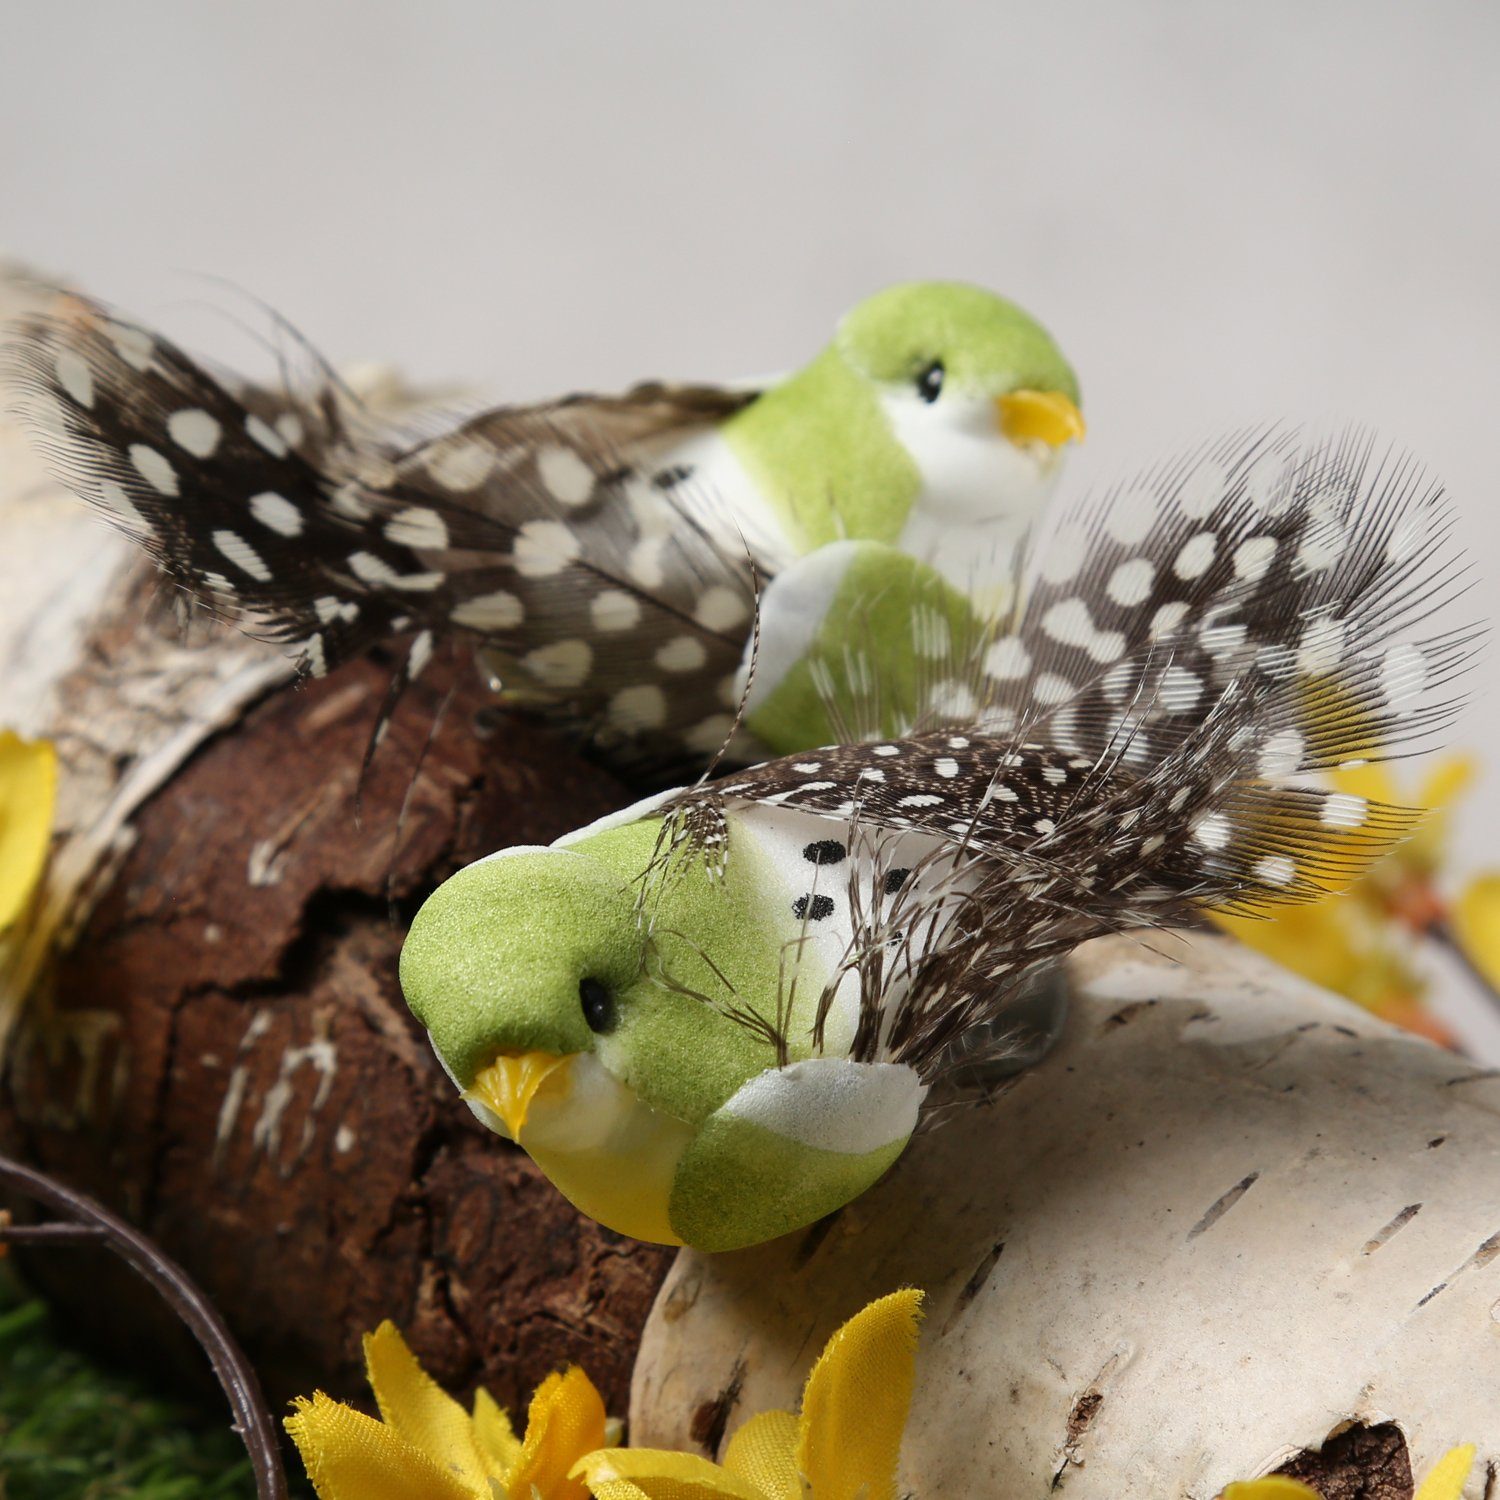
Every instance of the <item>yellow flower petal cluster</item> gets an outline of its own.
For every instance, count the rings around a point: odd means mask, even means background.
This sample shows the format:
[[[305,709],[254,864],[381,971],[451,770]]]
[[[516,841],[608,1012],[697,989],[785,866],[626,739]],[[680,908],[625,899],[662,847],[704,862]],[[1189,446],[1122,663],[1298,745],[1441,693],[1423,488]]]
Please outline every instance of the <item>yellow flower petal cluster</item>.
[[[1414,1500],[1461,1500],[1462,1492],[1473,1465],[1476,1450],[1471,1444],[1451,1449],[1434,1467],[1416,1490]],[[1221,1500],[1321,1500],[1316,1491],[1299,1481],[1282,1476],[1271,1476],[1258,1480],[1232,1484],[1223,1491]]]
[[[320,1500],[587,1500],[586,1486],[570,1474],[580,1457],[604,1446],[606,1421],[602,1398],[587,1376],[577,1367],[550,1376],[537,1389],[530,1404],[524,1440],[517,1437],[506,1413],[482,1390],[469,1413],[425,1373],[394,1325],[387,1321],[364,1340],[368,1377],[382,1417],[379,1421],[321,1394],[299,1401],[287,1424]]]
[[[22,918],[41,876],[49,848],[56,791],[57,769],[55,752],[49,742],[27,742],[8,730],[0,733],[0,938]]]
[[[1436,763],[1418,786],[1415,798],[1405,795],[1386,765],[1341,768],[1328,778],[1336,791],[1374,803],[1419,806],[1426,814],[1412,836],[1374,864],[1353,886],[1310,903],[1282,908],[1268,918],[1219,916],[1218,925],[1290,970],[1393,1021],[1448,1043],[1453,1038],[1420,1004],[1427,985],[1418,965],[1418,941],[1429,936],[1456,945],[1479,979],[1500,992],[1500,872],[1480,876],[1450,905],[1441,892],[1452,807],[1475,777],[1473,761],[1453,757]]]
[[[897,1462],[912,1393],[922,1293],[905,1289],[871,1303],[832,1336],[806,1382],[800,1415],[774,1409],[751,1418],[731,1437],[722,1466],[695,1455],[660,1450],[619,1449],[590,1454],[577,1467],[596,1500],[830,1500],[897,1500]]]

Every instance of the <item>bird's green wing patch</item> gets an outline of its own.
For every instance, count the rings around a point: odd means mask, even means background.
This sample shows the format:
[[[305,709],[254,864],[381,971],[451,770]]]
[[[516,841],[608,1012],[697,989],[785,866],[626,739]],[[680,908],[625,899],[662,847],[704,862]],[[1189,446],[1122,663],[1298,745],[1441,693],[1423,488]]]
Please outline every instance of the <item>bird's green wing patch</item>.
[[[972,676],[984,643],[994,627],[975,612],[969,600],[931,568],[891,546],[863,541],[826,549],[840,566],[832,577],[816,556],[805,565],[807,587],[798,591],[798,569],[779,575],[768,594],[779,619],[796,621],[803,647],[798,655],[794,640],[775,641],[768,630],[756,676],[766,685],[753,692],[746,725],[758,741],[780,755],[851,740],[901,736],[934,716],[942,720],[945,695],[960,712],[965,706],[962,677]]]

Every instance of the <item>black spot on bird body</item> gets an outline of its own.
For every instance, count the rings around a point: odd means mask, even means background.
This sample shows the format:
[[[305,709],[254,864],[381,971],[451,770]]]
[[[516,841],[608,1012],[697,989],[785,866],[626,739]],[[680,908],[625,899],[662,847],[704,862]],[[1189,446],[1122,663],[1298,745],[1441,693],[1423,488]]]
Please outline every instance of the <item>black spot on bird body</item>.
[[[672,488],[692,478],[693,469],[686,465],[673,465],[657,471],[653,477],[652,483],[659,489],[664,490]]]
[[[901,890],[911,873],[909,868],[901,868],[888,871],[884,879],[884,892],[888,895],[895,895]]]
[[[834,913],[835,903],[831,897],[821,894],[810,894],[798,897],[793,904],[793,913],[797,918],[816,921],[825,919]]]
[[[842,862],[847,856],[847,850],[844,844],[836,840],[821,840],[809,844],[803,848],[803,856],[805,860],[819,866],[833,865]]]

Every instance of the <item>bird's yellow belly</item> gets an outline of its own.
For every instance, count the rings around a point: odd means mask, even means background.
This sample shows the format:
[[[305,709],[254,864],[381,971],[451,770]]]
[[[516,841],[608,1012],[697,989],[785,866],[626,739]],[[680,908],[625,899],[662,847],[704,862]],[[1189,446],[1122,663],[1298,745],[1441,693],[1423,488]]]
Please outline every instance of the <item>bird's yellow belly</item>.
[[[671,1229],[668,1210],[677,1165],[694,1133],[694,1127],[650,1108],[589,1055],[578,1056],[545,1083],[533,1101],[518,1141],[552,1182],[578,1209],[614,1231],[642,1240],[673,1245],[683,1243]]]

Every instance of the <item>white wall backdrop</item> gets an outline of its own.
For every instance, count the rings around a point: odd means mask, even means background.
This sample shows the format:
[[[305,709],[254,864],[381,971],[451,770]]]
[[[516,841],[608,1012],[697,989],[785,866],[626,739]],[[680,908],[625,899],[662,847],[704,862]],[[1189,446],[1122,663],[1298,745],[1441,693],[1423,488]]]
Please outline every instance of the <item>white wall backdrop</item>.
[[[395,359],[420,378],[473,381],[511,398],[650,375],[715,376],[783,368],[816,349],[845,305],[887,281],[918,276],[966,277],[1012,294],[1049,322],[1081,372],[1092,430],[1073,477],[1101,476],[1248,419],[1356,417],[1419,451],[1456,491],[1486,581],[1474,603],[1490,614],[1500,605],[1500,526],[1494,456],[1500,378],[1500,7],[1479,3],[1068,4],[713,4],[676,0],[539,5],[450,0],[13,3],[0,50],[0,249],[57,271],[216,352],[236,347],[223,312],[244,305],[196,273],[221,275],[287,314],[336,360]],[[1461,833],[1467,860],[1500,859],[1500,679],[1491,656],[1461,736],[1493,765]]]

